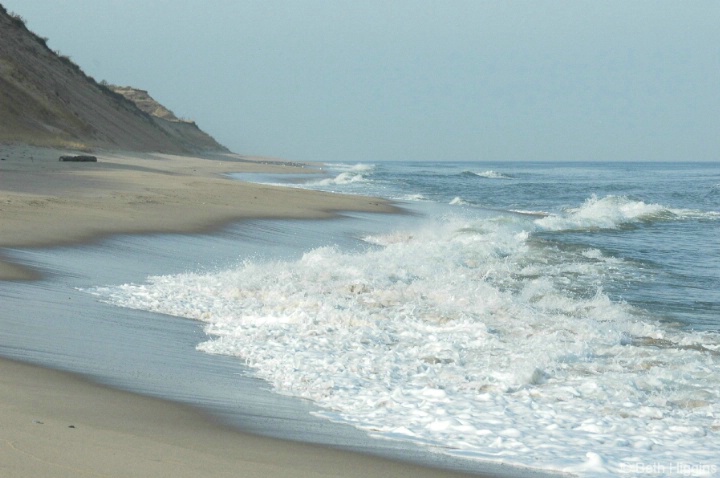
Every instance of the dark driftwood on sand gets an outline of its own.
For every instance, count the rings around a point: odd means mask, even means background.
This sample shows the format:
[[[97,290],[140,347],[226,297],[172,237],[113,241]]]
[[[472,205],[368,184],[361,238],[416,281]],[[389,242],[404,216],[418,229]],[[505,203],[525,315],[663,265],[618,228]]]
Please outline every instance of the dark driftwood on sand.
[[[88,155],[78,155],[76,156],[60,156],[59,161],[84,162],[97,162],[97,157]]]

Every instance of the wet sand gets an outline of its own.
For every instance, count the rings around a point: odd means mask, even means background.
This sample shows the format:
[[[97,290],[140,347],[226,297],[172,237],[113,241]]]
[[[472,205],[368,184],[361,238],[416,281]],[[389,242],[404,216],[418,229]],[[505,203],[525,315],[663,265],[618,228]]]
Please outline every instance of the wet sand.
[[[162,400],[146,397],[95,385],[73,375],[0,359],[0,475],[8,478],[36,476],[51,477],[78,477],[102,476],[125,477],[219,477],[224,476],[265,477],[392,476],[405,477],[464,476],[457,473],[436,470],[335,449],[244,434],[218,423],[194,409]]]

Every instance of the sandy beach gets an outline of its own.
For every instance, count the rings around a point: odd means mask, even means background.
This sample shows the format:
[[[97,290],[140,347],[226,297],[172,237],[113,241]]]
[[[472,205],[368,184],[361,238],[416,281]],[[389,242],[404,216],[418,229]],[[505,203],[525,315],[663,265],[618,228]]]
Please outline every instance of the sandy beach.
[[[69,152],[34,147],[0,145],[0,248],[31,247],[76,243],[118,233],[177,232],[200,232],[238,220],[254,218],[327,218],[341,210],[388,212],[396,210],[392,205],[376,199],[337,195],[245,183],[223,177],[227,173],[293,173],[312,172],[311,167],[260,158],[250,158],[232,154],[221,154],[200,158],[159,154],[97,152],[98,162],[81,163],[59,162],[58,157]],[[0,280],[31,279],[37,275],[19,265],[6,263],[0,255]]]
[[[458,473],[424,467],[342,450],[245,434],[189,406],[108,388],[72,374],[0,359],[0,475],[10,477],[161,476],[462,476]],[[335,195],[241,183],[222,176],[231,172],[303,172],[309,167],[231,155],[195,158],[150,154],[97,153],[98,163],[64,163],[57,160],[62,151],[25,147],[0,147],[0,247],[10,250],[88,243],[118,233],[177,232],[206,232],[230,222],[253,218],[328,218],[340,210],[395,212],[395,207],[377,199]],[[21,263],[4,261],[0,263],[0,279],[7,284],[40,279],[41,273]]]

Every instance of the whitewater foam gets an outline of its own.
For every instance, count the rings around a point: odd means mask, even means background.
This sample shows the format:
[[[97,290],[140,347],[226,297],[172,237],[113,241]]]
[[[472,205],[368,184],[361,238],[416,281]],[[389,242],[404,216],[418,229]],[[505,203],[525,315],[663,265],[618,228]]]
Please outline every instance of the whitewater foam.
[[[534,230],[559,226],[545,219],[508,215],[475,220],[452,215],[419,229],[366,237],[369,249],[351,254],[330,246],[311,250],[295,261],[248,262],[225,272],[150,277],[146,283],[93,289],[93,293],[114,304],[202,320],[211,338],[198,346],[201,351],[240,357],[279,392],[313,400],[324,409],[318,414],[328,419],[351,424],[381,438],[409,440],[457,456],[588,474],[619,473],[629,462],[709,463],[720,454],[720,363],[720,339],[717,334],[682,331],[663,325],[645,311],[609,299],[602,286],[616,274],[631,273],[633,265],[593,249],[563,250],[532,239]],[[668,217],[668,209],[623,198],[593,198],[559,222],[561,227],[586,227]]]

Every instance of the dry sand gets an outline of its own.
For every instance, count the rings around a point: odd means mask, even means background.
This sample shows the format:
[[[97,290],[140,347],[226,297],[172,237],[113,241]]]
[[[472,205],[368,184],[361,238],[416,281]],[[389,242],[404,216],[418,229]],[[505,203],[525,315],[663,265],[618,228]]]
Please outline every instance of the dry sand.
[[[245,183],[223,177],[224,172],[310,172],[311,168],[226,153],[204,158],[138,153],[94,153],[99,161],[95,163],[59,162],[58,157],[68,152],[23,146],[0,145],[0,248],[45,246],[79,242],[114,233],[173,232],[198,232],[242,219],[257,218],[324,218],[342,210],[389,212],[396,209],[381,200]],[[36,275],[17,264],[9,264],[0,258],[0,280],[33,279]]]
[[[260,477],[381,476],[462,476],[456,473],[431,469],[324,447],[246,435],[217,423],[198,411],[181,405],[98,386],[72,375],[0,359],[0,477],[83,477],[88,476],[141,477],[256,476]],[[205,230],[242,218],[328,217],[339,210],[395,211],[392,205],[375,199],[335,195],[241,183],[221,176],[228,172],[300,172],[308,168],[230,155],[204,159],[152,154],[97,153],[98,163],[59,163],[58,156],[67,152],[18,146],[0,146],[0,247],[32,247],[81,242],[105,235],[124,232],[188,232]],[[35,279],[38,274],[20,265],[0,261],[0,281]]]

